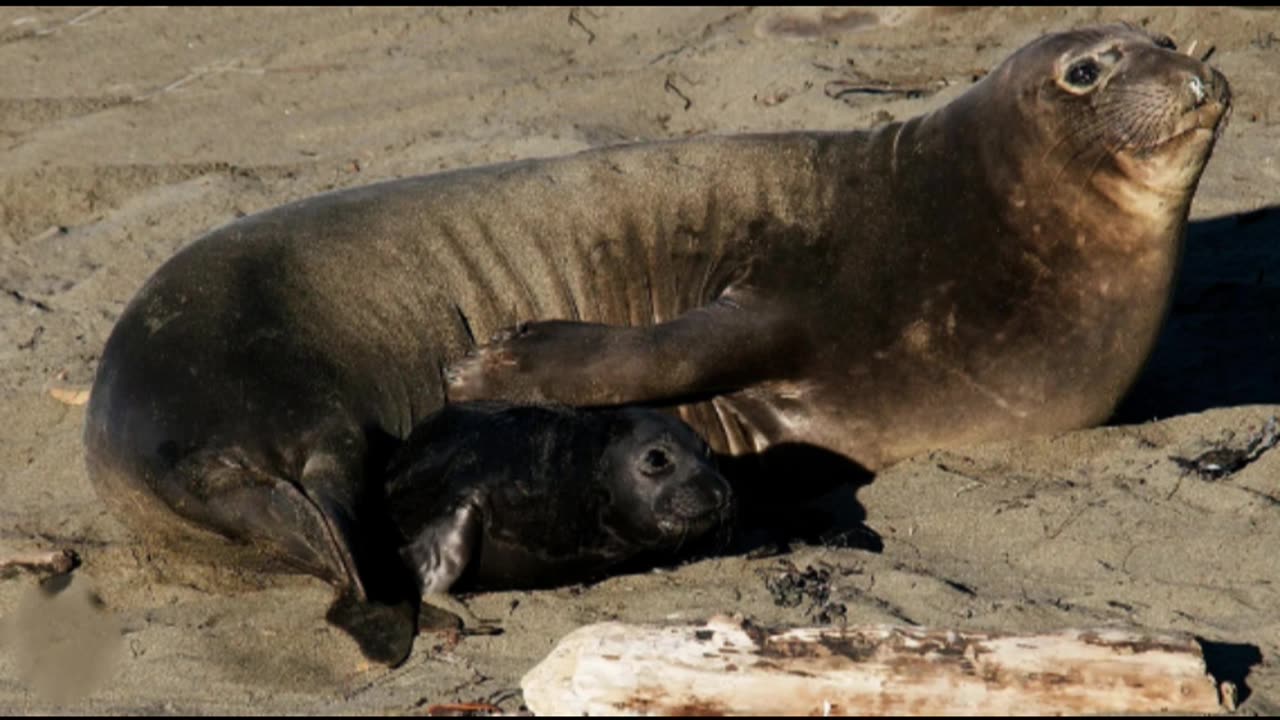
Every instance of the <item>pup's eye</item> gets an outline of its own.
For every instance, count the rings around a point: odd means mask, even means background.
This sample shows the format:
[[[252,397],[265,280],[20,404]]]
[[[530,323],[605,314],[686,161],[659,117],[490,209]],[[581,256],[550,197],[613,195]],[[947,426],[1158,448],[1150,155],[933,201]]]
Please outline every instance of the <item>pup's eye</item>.
[[[1165,49],[1177,51],[1177,48],[1176,44],[1170,36],[1162,35],[1154,39],[1155,46]]]
[[[648,475],[652,475],[661,473],[669,469],[672,464],[672,460],[669,454],[664,450],[656,448],[652,448],[645,452],[639,463],[641,471]]]
[[[1087,88],[1096,83],[1101,73],[1101,66],[1091,58],[1086,58],[1073,63],[1066,72],[1065,77],[1067,83],[1078,88]]]

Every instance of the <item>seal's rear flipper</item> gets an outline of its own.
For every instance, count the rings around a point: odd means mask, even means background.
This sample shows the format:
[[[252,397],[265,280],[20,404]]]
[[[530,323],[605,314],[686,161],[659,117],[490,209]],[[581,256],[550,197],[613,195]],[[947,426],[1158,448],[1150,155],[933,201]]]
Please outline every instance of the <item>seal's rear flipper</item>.
[[[403,661],[411,650],[417,622],[417,593],[413,577],[400,561],[395,549],[396,542],[386,523],[372,521],[372,510],[356,489],[360,486],[360,477],[326,452],[311,454],[303,470],[301,485],[307,499],[322,518],[332,556],[337,560],[339,576],[335,583],[339,594],[325,615],[329,621],[352,636],[369,659],[394,666]]]
[[[349,588],[339,594],[325,615],[328,621],[346,632],[355,639],[363,654],[371,660],[396,667],[407,658],[412,648],[415,633],[417,609],[412,601],[404,601],[394,604],[386,604],[361,597],[354,589]]]
[[[404,660],[412,646],[416,621],[417,591],[407,569],[400,563],[393,543],[380,543],[379,533],[387,523],[355,521],[361,514],[354,488],[359,487],[361,475],[343,469],[329,454],[316,453],[307,461],[300,483],[260,470],[245,461],[232,461],[217,453],[192,456],[181,464],[184,482],[167,483],[165,500],[185,517],[255,549],[258,553],[325,580],[336,588],[339,596],[327,612],[327,619],[354,637],[363,652],[372,660],[394,665]],[[188,494],[181,491],[188,487],[198,491]]]
[[[188,463],[181,470],[197,479],[166,485],[164,499],[181,516],[255,550],[257,554],[300,571],[307,572],[335,585],[350,584],[350,556],[335,543],[330,522],[311,499],[290,481],[219,461],[200,460]],[[184,492],[185,487],[192,487],[196,492]]]

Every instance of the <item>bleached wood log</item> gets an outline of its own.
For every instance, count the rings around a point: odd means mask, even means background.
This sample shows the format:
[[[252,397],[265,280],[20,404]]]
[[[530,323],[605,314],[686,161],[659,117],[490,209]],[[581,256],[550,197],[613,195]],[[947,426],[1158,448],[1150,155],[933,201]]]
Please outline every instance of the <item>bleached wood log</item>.
[[[1199,643],[1189,636],[1139,634],[1111,629],[1024,635],[960,632],[889,626],[795,629],[773,634],[732,618],[715,617],[704,626],[658,627],[605,623],[583,627],[566,636],[545,660],[525,675],[522,682],[526,705],[537,715],[625,714],[848,715],[977,715],[1183,712],[1215,713],[1234,708],[1236,690],[1227,682],[1220,688],[1207,671]]]

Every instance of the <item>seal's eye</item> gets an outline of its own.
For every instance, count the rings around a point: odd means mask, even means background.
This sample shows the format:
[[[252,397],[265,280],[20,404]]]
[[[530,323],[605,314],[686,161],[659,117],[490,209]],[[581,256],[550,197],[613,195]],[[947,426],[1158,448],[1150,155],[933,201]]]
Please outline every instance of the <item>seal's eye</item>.
[[[1068,69],[1065,76],[1067,83],[1078,88],[1087,88],[1096,83],[1101,73],[1101,68],[1097,61],[1091,58],[1086,58],[1073,63]]]
[[[1156,46],[1165,49],[1174,51],[1178,50],[1176,44],[1170,36],[1161,35],[1154,40]]]
[[[673,465],[673,461],[670,455],[666,450],[659,448],[651,448],[645,452],[638,463],[640,471],[647,475],[651,476],[661,474],[670,470]]]

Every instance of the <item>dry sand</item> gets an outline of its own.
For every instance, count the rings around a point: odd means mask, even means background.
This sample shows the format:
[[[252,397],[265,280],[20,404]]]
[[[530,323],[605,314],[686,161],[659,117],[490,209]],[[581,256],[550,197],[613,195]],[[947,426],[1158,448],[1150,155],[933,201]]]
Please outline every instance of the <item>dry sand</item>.
[[[1231,645],[1250,668],[1246,712],[1280,712],[1280,449],[1232,475],[1215,481],[1183,473],[1170,457],[1246,440],[1280,404],[1280,11],[1238,9],[604,9],[3,9],[0,14],[0,554],[71,546],[85,558],[64,608],[35,601],[29,575],[0,580],[0,610],[7,630],[0,655],[0,712],[152,713],[423,712],[433,703],[489,699],[510,710],[519,708],[518,680],[566,631],[596,620],[700,620],[717,611],[741,611],[766,624],[813,622],[813,603],[779,607],[764,580],[785,561],[830,572],[829,611],[843,604],[848,622],[906,621],[945,627],[1028,631],[1110,624],[1188,632]],[[180,245],[234,217],[335,187],[494,161],[559,154],[619,142],[713,132],[856,128],[920,113],[948,101],[1010,52],[1042,32],[1116,18],[1140,22],[1207,50],[1234,86],[1235,113],[1201,184],[1174,316],[1153,363],[1113,426],[1056,437],[927,454],[893,467],[856,494],[885,550],[802,548],[782,559],[716,558],[671,571],[619,577],[589,588],[476,596],[470,607],[506,628],[498,637],[421,637],[409,661],[395,671],[364,664],[353,643],[322,620],[329,589],[310,578],[250,578],[212,586],[162,554],[148,554],[100,507],[84,471],[80,437],[84,407],[62,401],[87,388],[111,324],[147,276]],[[96,588],[124,642],[108,642],[85,597]],[[870,80],[923,91],[912,96],[837,93]],[[39,618],[55,618],[75,635],[39,639]],[[110,678],[93,687],[91,670],[105,667]],[[62,682],[41,682],[56,667]]]

